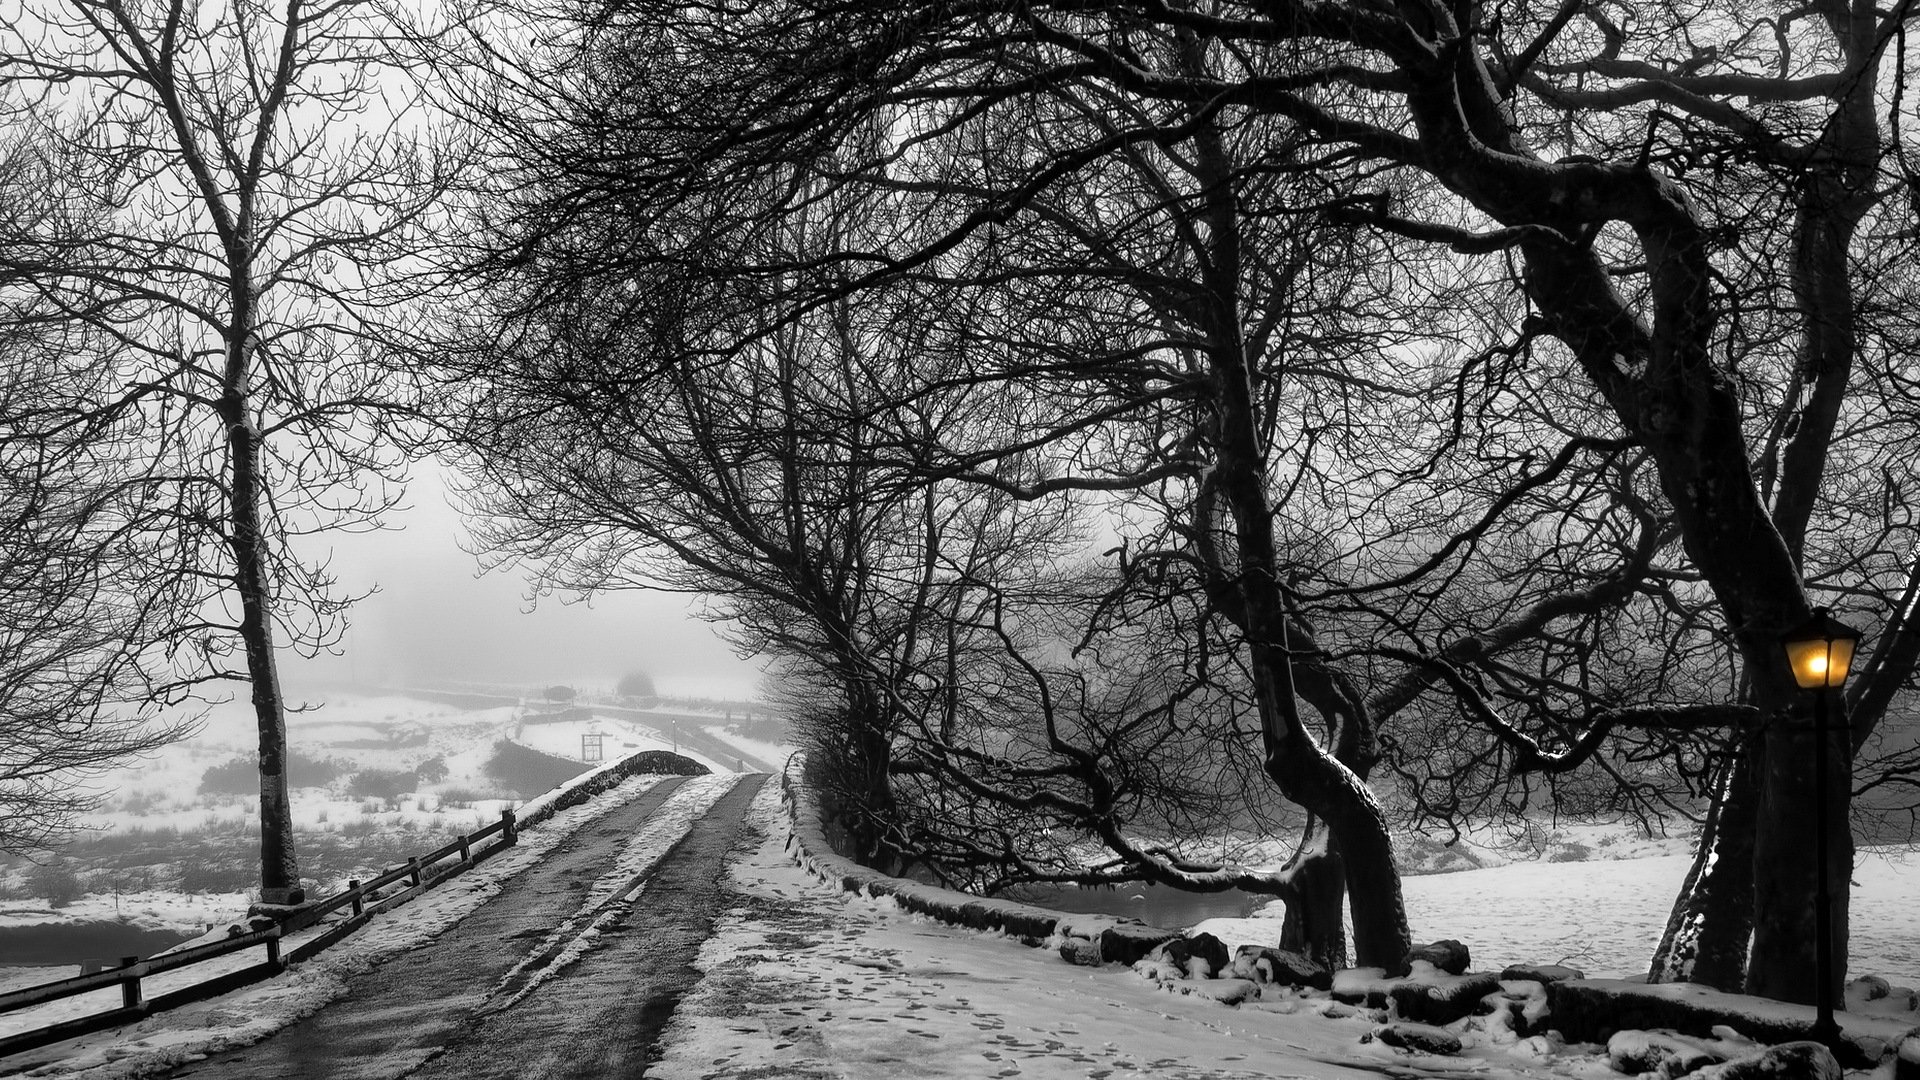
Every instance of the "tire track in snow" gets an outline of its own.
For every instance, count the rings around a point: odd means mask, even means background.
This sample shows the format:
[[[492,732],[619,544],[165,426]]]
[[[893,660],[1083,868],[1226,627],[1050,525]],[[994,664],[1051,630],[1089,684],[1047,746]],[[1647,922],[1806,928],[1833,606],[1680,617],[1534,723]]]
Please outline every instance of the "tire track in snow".
[[[390,958],[352,979],[347,995],[251,1046],[214,1051],[209,1058],[167,1074],[205,1080],[257,1080],[261,1077],[311,1077],[332,1080],[391,1080],[439,1051],[491,997],[492,988],[523,955],[519,942],[547,938],[555,926],[601,898],[594,886],[619,870],[607,870],[609,849],[621,844],[623,859],[635,855],[629,840],[691,780],[645,778],[646,788],[584,824],[540,860],[506,881],[490,900],[422,946]],[[405,922],[412,907],[395,911],[390,918]],[[382,932],[377,924],[360,933],[370,935]]]
[[[691,826],[737,785],[739,775],[719,774],[692,779],[672,794],[646,821],[624,848],[613,868],[590,886],[581,908],[549,932],[538,946],[503,976],[475,1017],[482,1018],[513,1006],[585,953],[604,926],[625,914],[625,908],[643,892],[645,879],[691,835]]]
[[[730,790],[642,875],[629,891],[618,893],[570,939],[580,948],[564,972],[517,991],[512,1006],[493,1009],[466,1028],[465,1036],[407,1075],[417,1080],[594,1080],[642,1076],[659,1051],[659,1036],[674,1014],[681,996],[700,978],[693,964],[725,900],[727,858],[746,832],[745,815],[767,777],[749,774]],[[646,903],[619,903],[619,899],[644,892]]]

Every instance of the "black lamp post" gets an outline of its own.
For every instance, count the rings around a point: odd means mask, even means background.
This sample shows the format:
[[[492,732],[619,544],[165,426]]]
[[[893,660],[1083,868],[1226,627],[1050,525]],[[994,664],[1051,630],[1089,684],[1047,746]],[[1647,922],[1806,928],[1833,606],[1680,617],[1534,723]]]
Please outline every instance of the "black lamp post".
[[[1830,731],[1827,716],[1828,692],[1844,685],[1860,634],[1829,617],[1826,607],[1818,607],[1810,621],[1783,636],[1782,645],[1799,688],[1814,691],[1816,833],[1815,854],[1817,865],[1816,926],[1817,1017],[1811,1034],[1814,1039],[1831,1047],[1837,1043],[1841,1032],[1834,1015],[1832,937],[1833,929],[1832,906],[1829,884],[1829,840],[1828,771]]]

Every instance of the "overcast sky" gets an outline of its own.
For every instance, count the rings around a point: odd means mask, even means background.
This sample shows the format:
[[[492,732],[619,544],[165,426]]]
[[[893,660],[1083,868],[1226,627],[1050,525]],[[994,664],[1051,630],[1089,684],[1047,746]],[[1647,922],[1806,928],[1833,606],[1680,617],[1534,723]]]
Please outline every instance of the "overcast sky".
[[[747,698],[756,694],[759,667],[737,658],[710,625],[689,613],[697,602],[682,595],[631,592],[600,595],[587,605],[546,597],[528,612],[526,580],[516,572],[496,572],[477,578],[476,558],[461,549],[464,533],[433,465],[417,466],[408,493],[409,509],[392,515],[384,532],[322,537],[301,546],[332,549],[343,591],[360,592],[376,584],[381,591],[355,606],[343,658],[310,662],[289,654],[283,660],[286,677],[297,687],[306,675],[389,685],[459,682],[611,686],[627,671],[642,670],[652,675],[662,695]]]

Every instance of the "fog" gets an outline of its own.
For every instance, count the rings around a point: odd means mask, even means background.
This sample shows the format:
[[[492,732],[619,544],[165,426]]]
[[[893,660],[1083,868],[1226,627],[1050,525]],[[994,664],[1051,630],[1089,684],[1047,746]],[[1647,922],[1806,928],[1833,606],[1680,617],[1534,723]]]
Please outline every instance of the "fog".
[[[694,616],[700,599],[682,595],[629,591],[601,594],[584,603],[549,595],[530,603],[525,573],[508,570],[478,576],[478,561],[462,547],[467,538],[458,513],[449,506],[439,472],[422,465],[410,482],[404,508],[389,515],[383,530],[354,534],[330,533],[304,539],[299,548],[311,557],[329,557],[343,593],[377,592],[353,606],[339,656],[308,660],[289,654],[281,662],[290,685],[343,679],[371,685],[549,684],[611,687],[623,674],[637,669],[651,674],[662,695],[746,699],[757,695],[759,666],[738,658],[710,624]]]

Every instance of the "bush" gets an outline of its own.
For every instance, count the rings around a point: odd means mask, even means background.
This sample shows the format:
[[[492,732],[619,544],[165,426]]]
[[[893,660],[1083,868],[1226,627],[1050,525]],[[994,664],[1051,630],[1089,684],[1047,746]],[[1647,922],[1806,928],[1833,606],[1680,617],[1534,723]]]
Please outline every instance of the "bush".
[[[260,786],[256,758],[242,756],[208,768],[203,774],[200,786],[201,794],[222,794],[245,795],[258,794]],[[289,753],[286,764],[288,787],[312,787],[323,786],[339,776],[342,770],[338,763],[330,759],[316,759],[297,753]]]
[[[540,794],[593,767],[587,764],[553,756],[501,739],[494,744],[494,753],[484,767],[485,774],[520,792]]]
[[[548,701],[567,702],[574,700],[576,693],[574,688],[562,685],[549,686],[545,691],[545,696]]]
[[[63,858],[55,860],[35,867],[28,875],[28,888],[32,895],[46,898],[50,906],[56,908],[65,906],[81,898],[84,894],[84,890],[74,870]]]
[[[256,794],[259,790],[259,775],[255,762],[251,759],[242,757],[208,768],[204,773],[199,787],[202,794],[232,794],[237,795]]]
[[[413,772],[394,770],[366,769],[355,774],[348,783],[347,792],[352,797],[368,799],[395,800],[402,792],[414,790],[417,778]]]
[[[419,784],[435,783],[445,780],[449,773],[449,769],[443,757],[436,755],[425,760],[415,767],[414,774]]]
[[[641,671],[634,671],[627,674],[620,679],[616,687],[616,694],[623,698],[652,698],[658,696],[654,683],[649,674]]]

